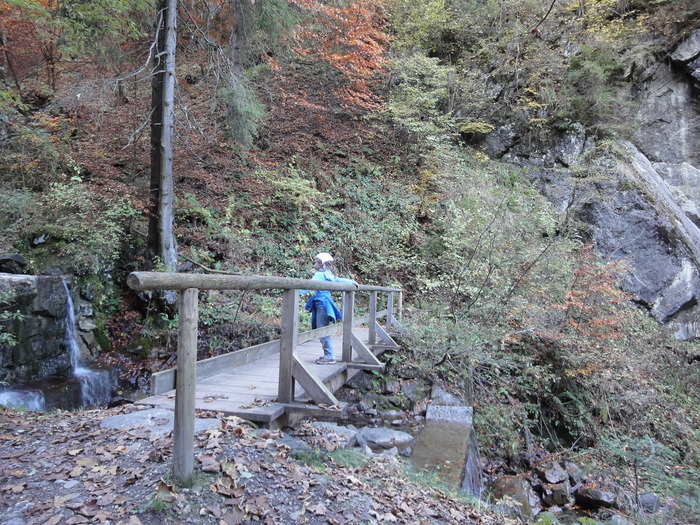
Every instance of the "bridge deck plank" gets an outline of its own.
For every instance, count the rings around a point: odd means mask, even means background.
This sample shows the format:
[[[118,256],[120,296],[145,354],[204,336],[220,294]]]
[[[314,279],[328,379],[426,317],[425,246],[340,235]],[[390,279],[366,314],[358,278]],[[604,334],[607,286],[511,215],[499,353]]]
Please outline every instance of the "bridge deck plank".
[[[279,354],[260,358],[233,368],[224,368],[218,373],[197,381],[195,397],[195,409],[221,412],[257,422],[270,422],[281,416],[285,409],[284,405],[277,403],[279,368]],[[297,346],[296,353],[326,385],[337,384],[331,380],[346,370],[347,365],[339,362],[331,365],[319,365],[314,361],[324,353],[319,340],[313,340]],[[138,404],[166,408],[174,408],[175,400],[175,389],[161,394],[148,397],[137,402]],[[302,403],[307,401],[308,397],[298,383],[295,382],[295,402]],[[339,360],[342,353],[342,335],[332,336],[336,356]],[[364,327],[355,327],[353,331],[362,341],[366,342],[368,337],[368,329]]]

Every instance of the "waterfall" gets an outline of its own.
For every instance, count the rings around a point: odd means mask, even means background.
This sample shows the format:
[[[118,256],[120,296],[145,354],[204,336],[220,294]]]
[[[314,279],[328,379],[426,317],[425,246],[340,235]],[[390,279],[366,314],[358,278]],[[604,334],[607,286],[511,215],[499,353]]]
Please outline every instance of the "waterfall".
[[[464,474],[462,485],[463,490],[474,495],[479,499],[483,491],[482,467],[480,454],[476,436],[472,427],[469,438],[466,456]]]
[[[88,368],[82,364],[80,349],[78,342],[77,326],[72,298],[67,283],[63,279],[63,284],[66,295],[67,309],[65,320],[65,344],[69,354],[72,374],[80,381],[83,407],[93,407],[105,403],[110,399],[113,388],[113,381],[110,373],[104,370]]]

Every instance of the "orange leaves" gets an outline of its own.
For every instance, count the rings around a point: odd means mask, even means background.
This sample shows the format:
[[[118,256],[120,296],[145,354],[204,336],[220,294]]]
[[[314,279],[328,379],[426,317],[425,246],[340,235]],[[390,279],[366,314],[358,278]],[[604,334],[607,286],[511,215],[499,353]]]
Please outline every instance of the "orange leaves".
[[[384,31],[386,20],[382,12],[384,5],[383,1],[353,0],[343,6],[331,5],[319,0],[300,0],[298,3],[312,14],[318,22],[314,27],[309,26],[300,29],[298,33],[298,52],[327,63],[343,75],[349,84],[336,90],[339,97],[348,105],[369,109],[377,108],[382,99],[374,91],[374,86],[387,61],[384,52],[384,46],[388,40],[388,36]]]
[[[621,261],[613,261],[602,264],[597,262],[593,247],[589,244],[583,247],[579,253],[578,265],[574,273],[574,280],[562,304],[552,305],[553,309],[560,310],[565,314],[560,327],[560,331],[572,331],[578,336],[589,337],[596,340],[617,338],[623,321],[623,315],[618,307],[628,299],[618,285],[619,276],[623,270]]]

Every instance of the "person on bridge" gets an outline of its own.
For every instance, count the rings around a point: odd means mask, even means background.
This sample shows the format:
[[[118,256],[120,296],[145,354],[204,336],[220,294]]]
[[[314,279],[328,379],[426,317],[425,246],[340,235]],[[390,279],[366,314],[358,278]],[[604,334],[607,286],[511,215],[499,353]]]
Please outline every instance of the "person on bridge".
[[[329,291],[317,290],[309,299],[304,308],[311,313],[311,325],[312,329],[325,327],[342,319],[342,313],[333,300]],[[333,256],[326,252],[320,252],[313,258],[315,273],[312,279],[333,282],[344,282],[356,284],[355,280],[339,278],[335,273]],[[327,336],[320,338],[324,355],[315,361],[319,364],[332,364],[336,362],[331,337]],[[310,290],[300,290],[300,293],[310,293]]]

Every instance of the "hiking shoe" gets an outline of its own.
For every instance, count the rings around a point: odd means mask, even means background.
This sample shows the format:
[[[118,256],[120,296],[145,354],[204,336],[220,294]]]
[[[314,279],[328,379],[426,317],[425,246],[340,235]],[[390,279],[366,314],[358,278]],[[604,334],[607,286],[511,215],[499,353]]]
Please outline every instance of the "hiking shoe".
[[[318,364],[332,364],[336,363],[336,360],[334,359],[330,359],[325,357],[321,357],[316,360],[317,365]]]

